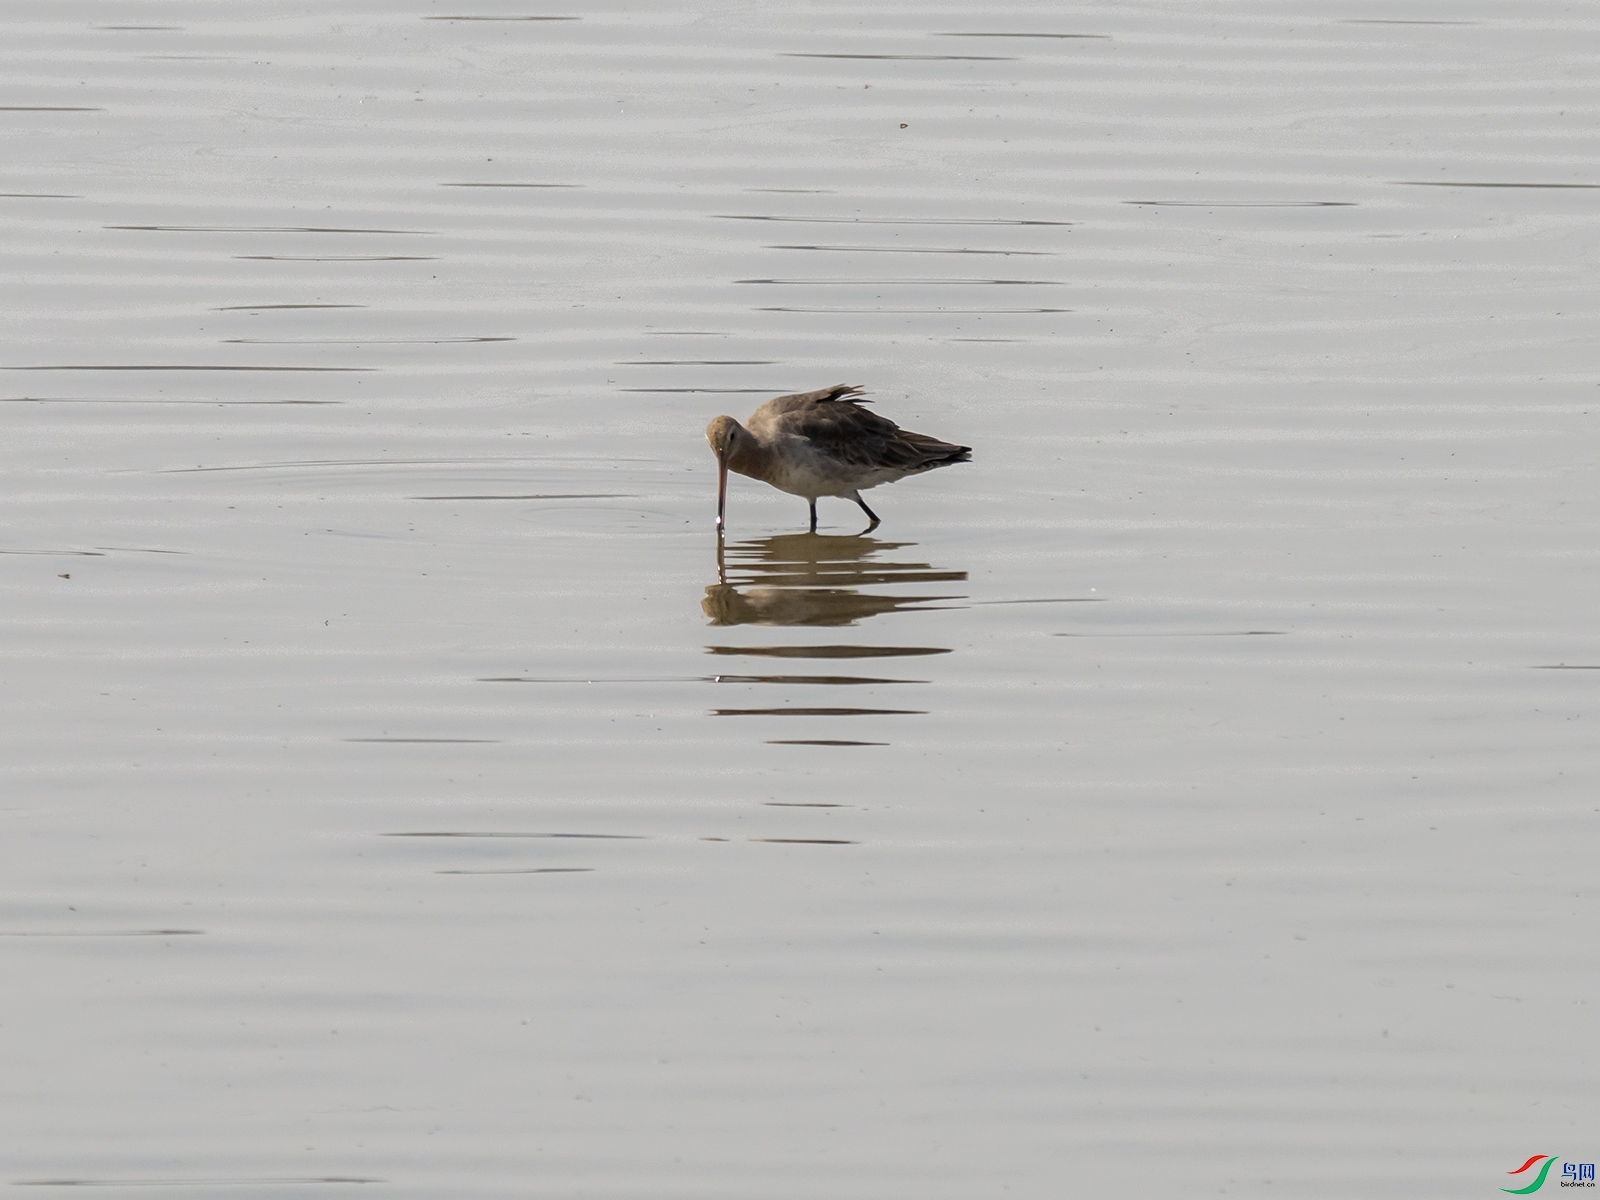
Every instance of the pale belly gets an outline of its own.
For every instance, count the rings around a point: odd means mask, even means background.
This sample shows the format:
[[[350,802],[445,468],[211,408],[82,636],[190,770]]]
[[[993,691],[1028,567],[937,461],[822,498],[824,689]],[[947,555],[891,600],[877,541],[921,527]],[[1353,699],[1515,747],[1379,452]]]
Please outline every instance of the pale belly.
[[[766,482],[783,492],[809,499],[820,497],[848,497],[859,491],[902,478],[906,472],[894,469],[873,468],[854,470],[820,459],[813,455],[780,457],[772,466]]]

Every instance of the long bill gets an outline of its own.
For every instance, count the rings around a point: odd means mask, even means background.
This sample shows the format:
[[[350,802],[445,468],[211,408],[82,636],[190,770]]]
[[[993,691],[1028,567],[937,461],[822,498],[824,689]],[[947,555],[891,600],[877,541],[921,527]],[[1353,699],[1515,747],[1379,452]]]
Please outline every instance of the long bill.
[[[725,456],[718,457],[719,474],[717,517],[716,524],[719,531],[725,528],[725,512],[728,472],[728,463]]]

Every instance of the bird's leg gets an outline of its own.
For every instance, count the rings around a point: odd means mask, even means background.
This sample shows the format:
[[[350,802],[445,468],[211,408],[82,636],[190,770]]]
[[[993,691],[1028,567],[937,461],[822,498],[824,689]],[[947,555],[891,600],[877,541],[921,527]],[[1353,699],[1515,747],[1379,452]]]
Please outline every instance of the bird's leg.
[[[870,524],[864,532],[870,532],[878,527],[881,523],[880,519],[867,505],[862,499],[858,491],[850,496],[869,518]]]
[[[810,521],[809,532],[815,534],[817,530],[817,518],[816,501],[814,497],[809,500],[809,507]]]

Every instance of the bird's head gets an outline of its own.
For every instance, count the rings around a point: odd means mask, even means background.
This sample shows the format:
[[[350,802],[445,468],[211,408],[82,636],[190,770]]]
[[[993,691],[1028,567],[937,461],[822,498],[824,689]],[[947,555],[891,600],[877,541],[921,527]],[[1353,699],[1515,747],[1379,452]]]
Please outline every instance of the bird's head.
[[[733,418],[725,415],[716,417],[707,427],[706,434],[708,442],[719,460],[725,464],[740,431],[739,423]]]
[[[716,456],[719,470],[717,527],[720,534],[725,525],[726,490],[729,459],[735,445],[744,431],[734,418],[724,415],[715,418],[708,426],[706,432],[707,439]]]

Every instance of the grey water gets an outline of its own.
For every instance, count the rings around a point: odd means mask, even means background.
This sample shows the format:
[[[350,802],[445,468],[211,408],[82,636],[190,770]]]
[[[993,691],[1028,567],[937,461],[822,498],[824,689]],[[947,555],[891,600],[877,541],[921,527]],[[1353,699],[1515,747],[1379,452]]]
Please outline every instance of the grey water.
[[[1493,1196],[1533,1152],[1595,1158],[1591,1036],[1597,771],[1595,232],[1595,18],[1560,4],[1010,6],[591,3],[568,7],[76,1],[16,15],[4,43],[3,370],[4,797],[0,809],[4,1181],[24,1195],[72,1185],[140,1196],[1055,1197],[1155,1187],[1183,1194]],[[705,423],[779,393],[861,383],[883,416],[974,449],[973,462],[870,493],[880,528],[827,498],[814,536],[802,500],[735,478],[721,544]]]

